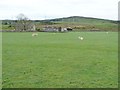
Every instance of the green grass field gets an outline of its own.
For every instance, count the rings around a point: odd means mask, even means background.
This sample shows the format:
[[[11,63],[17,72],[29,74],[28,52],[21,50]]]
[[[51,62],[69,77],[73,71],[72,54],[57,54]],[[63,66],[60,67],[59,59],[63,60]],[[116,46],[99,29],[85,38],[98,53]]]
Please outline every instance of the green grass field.
[[[32,37],[32,32],[12,32],[4,32],[3,35],[3,47],[2,51],[3,63],[3,88],[27,88],[61,88],[68,88],[66,87],[73,88],[114,88],[118,87],[118,36],[117,32],[109,32],[108,34],[105,32],[80,32],[58,33],[46,33],[42,32],[38,33],[39,35],[35,37]],[[84,37],[84,40],[79,40],[78,37],[80,36]]]

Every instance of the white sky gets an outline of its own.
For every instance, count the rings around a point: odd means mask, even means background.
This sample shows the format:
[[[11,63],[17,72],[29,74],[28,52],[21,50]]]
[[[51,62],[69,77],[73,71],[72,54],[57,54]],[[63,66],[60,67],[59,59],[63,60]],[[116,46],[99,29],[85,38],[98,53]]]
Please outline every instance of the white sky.
[[[118,1],[120,0],[0,0],[0,19],[16,19],[16,16],[21,13],[25,14],[28,18],[33,19],[38,19],[36,20],[45,19],[58,18],[62,17],[75,16],[80,16],[91,17],[107,19],[114,20],[118,20]]]

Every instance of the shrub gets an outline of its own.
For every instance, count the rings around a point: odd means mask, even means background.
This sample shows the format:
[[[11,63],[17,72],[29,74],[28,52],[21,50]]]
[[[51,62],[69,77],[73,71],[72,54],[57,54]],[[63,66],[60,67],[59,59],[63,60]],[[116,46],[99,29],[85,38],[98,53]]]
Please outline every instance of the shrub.
[[[36,28],[36,31],[40,32],[42,30],[40,28]]]

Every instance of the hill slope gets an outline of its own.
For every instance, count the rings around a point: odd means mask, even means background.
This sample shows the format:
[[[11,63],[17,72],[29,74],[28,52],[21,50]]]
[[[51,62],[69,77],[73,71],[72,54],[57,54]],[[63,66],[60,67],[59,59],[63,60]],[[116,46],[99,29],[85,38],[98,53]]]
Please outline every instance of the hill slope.
[[[104,19],[95,18],[87,17],[76,16],[73,16],[69,17],[59,18],[48,20],[49,21],[62,22],[70,22],[68,23],[72,22],[83,23],[97,23],[95,22],[103,23],[107,22],[112,23],[116,23],[116,21]]]
[[[74,29],[78,29],[81,30],[79,29],[84,30],[82,29],[87,30],[85,29],[89,30],[87,29],[98,30],[104,30],[113,31],[117,31],[118,30],[117,25],[118,27],[118,22],[116,21],[103,19],[93,18],[87,17],[73,16],[71,17],[60,18],[45,20],[42,21],[45,22],[46,22],[59,24],[64,27],[64,26],[68,26],[74,28]]]
[[[36,27],[37,28],[41,28],[41,29],[45,26],[47,25],[59,27],[72,27],[75,31],[86,30],[95,30],[110,31],[117,31],[118,29],[118,23],[117,21],[102,19],[94,18],[86,17],[76,16],[72,16],[70,17],[58,18],[54,19],[42,20],[31,20],[35,23]],[[2,21],[3,23],[3,30],[9,30],[14,28],[10,26],[14,26],[10,24],[16,20],[4,20]]]

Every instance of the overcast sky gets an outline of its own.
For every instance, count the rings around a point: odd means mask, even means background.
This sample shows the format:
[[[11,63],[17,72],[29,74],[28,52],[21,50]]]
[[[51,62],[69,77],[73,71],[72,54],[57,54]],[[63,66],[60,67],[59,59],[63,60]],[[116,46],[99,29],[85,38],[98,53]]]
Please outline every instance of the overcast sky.
[[[0,0],[0,19],[16,19],[16,16],[21,13],[22,13],[28,17],[28,18],[33,19],[41,20],[42,19],[47,19],[56,18],[72,16],[79,16],[92,17],[106,19],[114,20],[118,20],[118,1],[120,0]]]

